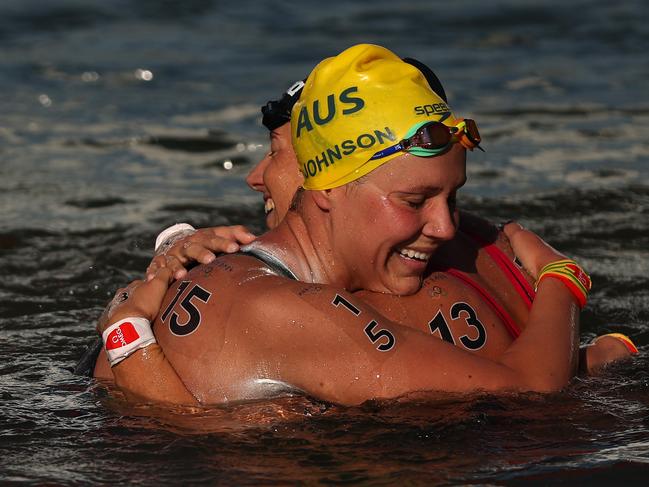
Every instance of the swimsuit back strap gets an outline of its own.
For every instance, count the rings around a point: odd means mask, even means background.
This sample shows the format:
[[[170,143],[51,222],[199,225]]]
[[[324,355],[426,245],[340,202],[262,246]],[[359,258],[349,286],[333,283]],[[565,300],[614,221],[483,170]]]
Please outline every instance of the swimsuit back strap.
[[[505,276],[513,286],[516,291],[521,297],[528,309],[530,309],[535,296],[535,292],[532,286],[527,280],[520,270],[496,244],[492,243],[488,243],[478,236],[469,232],[463,232],[467,235],[479,246],[484,248],[487,253],[501,270]]]
[[[502,321],[512,338],[515,339],[519,336],[521,332],[519,327],[510,315],[485,289],[472,279],[463,273],[454,269],[448,269],[445,272],[461,280],[476,291],[491,308]]]
[[[278,258],[269,252],[257,247],[253,247],[245,246],[247,247],[242,247],[239,253],[252,256],[263,262],[277,274],[293,280],[299,280],[289,267]]]

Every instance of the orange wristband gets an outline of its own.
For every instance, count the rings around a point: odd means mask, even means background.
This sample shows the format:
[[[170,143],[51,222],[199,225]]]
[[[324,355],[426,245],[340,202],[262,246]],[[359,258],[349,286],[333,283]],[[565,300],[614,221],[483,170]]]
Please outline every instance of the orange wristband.
[[[638,354],[638,349],[629,337],[623,334],[619,333],[610,333],[597,337],[595,340],[595,342],[604,337],[609,336],[617,339],[622,342],[632,355]]]
[[[567,287],[577,300],[581,309],[586,305],[588,294],[592,285],[589,275],[573,260],[565,259],[548,264],[542,269],[536,282],[535,290],[542,280],[548,277],[551,277],[559,280]]]

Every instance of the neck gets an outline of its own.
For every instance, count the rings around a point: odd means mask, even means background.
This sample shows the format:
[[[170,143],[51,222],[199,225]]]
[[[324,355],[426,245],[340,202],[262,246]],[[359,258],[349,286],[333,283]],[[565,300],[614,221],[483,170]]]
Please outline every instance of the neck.
[[[354,287],[351,277],[333,251],[330,227],[326,212],[322,212],[306,198],[303,202],[303,208],[299,211],[290,211],[279,225],[255,241],[254,245],[258,246],[271,253],[278,258],[293,271],[300,281],[313,283],[330,284],[350,289]]]

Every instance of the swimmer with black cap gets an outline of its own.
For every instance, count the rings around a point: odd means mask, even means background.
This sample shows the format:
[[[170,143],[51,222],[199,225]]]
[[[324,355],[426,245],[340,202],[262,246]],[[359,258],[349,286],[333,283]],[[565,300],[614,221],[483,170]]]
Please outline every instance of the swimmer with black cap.
[[[422,121],[404,110],[439,100],[417,71],[383,48],[360,44],[320,64],[309,77],[299,103],[294,108],[292,117],[294,142],[303,171],[309,171],[308,162],[340,142],[342,156],[328,165],[322,162],[308,184],[315,188],[303,192],[298,207],[273,231],[256,240],[254,249],[272,255],[304,283],[279,276],[270,265],[246,255],[222,256],[212,265],[191,270],[188,280],[173,286],[154,329],[158,342],[134,353],[113,368],[118,383],[127,389],[139,372],[148,369],[160,379],[143,395],[157,401],[213,403],[261,396],[266,381],[280,381],[324,399],[351,405],[372,398],[396,397],[413,391],[528,390],[547,391],[563,387],[574,373],[578,313],[575,295],[557,279],[540,281],[526,329],[498,361],[479,358],[411,327],[396,324],[347,292],[363,288],[402,295],[418,291],[429,257],[455,235],[457,222],[453,196],[465,180],[463,138],[467,130],[453,115],[427,117],[448,127],[449,143],[444,147],[426,147],[425,137],[414,140],[414,146],[434,152],[421,156],[400,149],[376,161],[373,156],[410,138],[407,133]],[[511,224],[505,228],[515,250],[530,272],[537,274],[545,264],[563,258],[531,233]],[[353,102],[333,113],[315,115],[315,109],[335,90],[362,99],[362,107]],[[149,283],[133,286],[131,295],[160,292],[172,274],[163,267]],[[344,140],[355,140],[375,126],[389,137],[345,147]],[[129,308],[127,299],[105,322],[112,322],[135,310],[146,317],[154,311]],[[295,116],[306,106],[311,129]],[[174,379],[186,395],[175,395]]]

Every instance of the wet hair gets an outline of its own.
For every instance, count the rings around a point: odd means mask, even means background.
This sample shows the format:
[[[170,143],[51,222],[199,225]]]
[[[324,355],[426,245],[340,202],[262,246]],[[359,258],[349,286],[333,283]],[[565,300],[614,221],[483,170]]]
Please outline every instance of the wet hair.
[[[300,186],[297,189],[290,203],[288,211],[296,212],[300,210],[304,198],[305,190],[304,188]]]
[[[262,116],[262,124],[270,131],[274,130],[290,121],[292,108],[298,100],[303,89],[305,80],[295,82],[282,96],[279,100],[270,100],[261,108]],[[403,58],[403,61],[417,68],[424,76],[430,87],[444,102],[448,102],[445,91],[439,79],[431,69],[423,63],[413,58]]]

